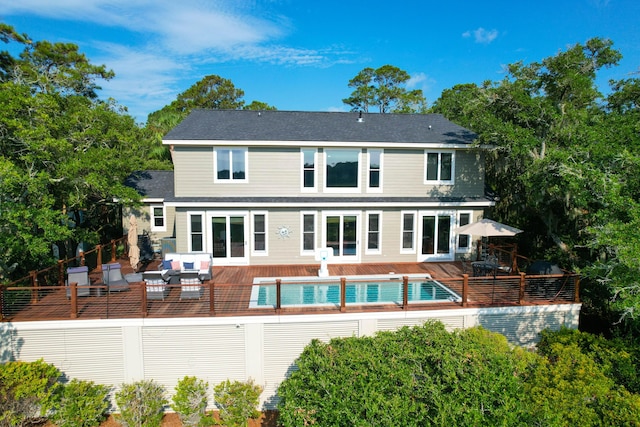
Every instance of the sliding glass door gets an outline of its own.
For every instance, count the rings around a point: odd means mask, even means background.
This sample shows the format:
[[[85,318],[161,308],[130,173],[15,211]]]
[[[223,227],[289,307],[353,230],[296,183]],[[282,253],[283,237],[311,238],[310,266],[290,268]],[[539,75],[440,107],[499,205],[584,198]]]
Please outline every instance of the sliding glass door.
[[[324,224],[325,246],[333,249],[333,259],[336,261],[355,262],[359,261],[359,238],[360,234],[359,225],[359,215],[355,214],[329,214],[324,215]]]
[[[214,261],[224,264],[245,264],[248,262],[247,245],[247,214],[228,214],[212,213],[208,215],[211,226],[211,251],[213,255]]]
[[[419,261],[438,260],[453,260],[454,256],[454,241],[452,241],[452,229],[455,223],[455,214],[452,212],[420,212],[420,230],[421,242],[419,256]]]

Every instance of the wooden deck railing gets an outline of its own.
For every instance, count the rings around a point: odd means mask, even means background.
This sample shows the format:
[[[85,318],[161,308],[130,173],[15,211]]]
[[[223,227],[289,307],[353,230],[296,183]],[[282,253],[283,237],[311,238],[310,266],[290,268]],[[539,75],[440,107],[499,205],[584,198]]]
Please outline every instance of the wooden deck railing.
[[[339,302],[319,305],[287,304],[285,296],[288,287],[295,284],[277,279],[271,284],[276,287],[274,303],[258,308],[250,308],[252,285],[217,284],[213,281],[204,282],[200,299],[181,299],[180,284],[170,285],[168,295],[162,300],[150,299],[143,282],[132,283],[128,291],[109,293],[105,285],[97,284],[91,287],[91,296],[78,296],[76,284],[72,283],[68,286],[0,286],[0,318],[5,321],[166,317],[189,317],[265,315],[371,311],[416,310],[468,307],[497,307],[521,305],[579,303],[579,276],[574,274],[536,276],[521,274],[506,276],[470,277],[465,274],[460,277],[441,279],[433,278],[460,296],[457,301],[409,301],[409,283],[407,276],[396,280],[396,286],[401,285],[401,290],[393,300],[382,302],[348,302],[346,286],[355,282],[342,277],[339,283]],[[327,285],[318,281],[303,282],[306,286]],[[395,282],[388,279],[385,284]],[[39,298],[33,298],[34,292]]]

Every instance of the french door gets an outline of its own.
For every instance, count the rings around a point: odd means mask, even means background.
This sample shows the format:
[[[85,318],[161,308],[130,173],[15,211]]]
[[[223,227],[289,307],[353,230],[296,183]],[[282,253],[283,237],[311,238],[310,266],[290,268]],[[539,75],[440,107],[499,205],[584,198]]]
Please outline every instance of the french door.
[[[209,241],[210,251],[213,254],[214,262],[221,264],[244,264],[248,263],[247,242],[248,242],[247,233],[248,229],[247,222],[248,215],[246,213],[238,214],[229,213],[227,214],[215,212],[207,214],[211,232]]]
[[[452,238],[453,234],[452,229],[455,223],[455,213],[451,212],[441,212],[436,211],[432,212],[420,212],[419,233],[421,237],[420,244],[419,261],[436,260],[454,260],[454,255],[455,242]]]
[[[324,239],[325,247],[329,247],[333,249],[333,260],[340,262],[358,262],[360,257],[359,250],[360,229],[359,228],[359,214],[341,213],[324,213]]]

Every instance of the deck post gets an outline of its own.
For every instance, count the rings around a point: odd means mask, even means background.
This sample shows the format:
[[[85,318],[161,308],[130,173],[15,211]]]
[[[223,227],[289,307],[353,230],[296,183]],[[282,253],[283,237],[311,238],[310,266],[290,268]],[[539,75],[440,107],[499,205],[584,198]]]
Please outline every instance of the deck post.
[[[96,267],[101,265],[103,263],[102,260],[102,245],[100,244],[96,246],[97,250],[97,263]]]
[[[70,289],[70,301],[71,309],[70,318],[72,319],[76,319],[77,317],[77,282],[73,282],[69,284]]]
[[[580,289],[580,276],[578,275],[574,275],[575,284],[574,285],[574,302],[576,303],[580,303],[580,297],[579,293]]]
[[[63,260],[58,260],[58,284],[61,288],[65,286],[65,282],[64,265],[65,261]]]
[[[142,317],[147,317],[148,313],[147,294],[147,289],[146,282],[142,282],[141,289],[142,296],[141,300],[142,304]]]
[[[469,276],[466,272],[463,276],[462,297],[462,307],[467,307],[468,303],[468,296],[469,280]]]
[[[525,293],[526,279],[525,278],[526,274],[521,272],[520,275],[518,304],[522,305],[524,302],[525,297]]]
[[[280,315],[281,307],[281,279],[276,279],[276,313]]]
[[[111,262],[115,262],[116,260],[116,241],[115,239],[111,241]]]
[[[31,280],[31,285],[32,289],[31,296],[31,304],[37,303],[39,299],[39,286],[37,277],[37,273],[36,269],[29,272],[29,273]]]
[[[346,278],[341,276],[340,281],[340,311],[342,312],[346,312]]]
[[[403,276],[403,302],[402,309],[405,310],[408,308],[408,283],[409,279],[407,275]]]
[[[215,316],[215,302],[214,298],[215,290],[215,283],[214,281],[210,281],[209,288],[209,295],[210,299],[209,310],[210,316]]]

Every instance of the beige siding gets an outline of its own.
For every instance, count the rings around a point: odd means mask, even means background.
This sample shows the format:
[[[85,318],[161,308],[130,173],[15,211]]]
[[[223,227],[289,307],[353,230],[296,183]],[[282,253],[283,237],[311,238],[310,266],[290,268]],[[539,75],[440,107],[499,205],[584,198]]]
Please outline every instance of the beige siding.
[[[149,232],[154,250],[159,250],[161,243],[161,239],[165,237],[176,237],[176,232],[175,228],[176,222],[176,209],[172,206],[165,206],[166,218],[165,216],[166,227],[166,231],[151,231],[150,216],[151,205],[147,204],[140,208],[131,208],[123,210],[123,218],[124,234],[128,233],[130,215],[133,214],[136,216],[138,234],[142,234],[146,231]],[[152,205],[158,205],[156,202]]]
[[[302,253],[302,216],[299,208],[273,208],[262,210],[232,210],[236,214],[241,213],[247,216],[246,249],[248,256],[248,264],[255,265],[282,264],[317,264],[314,254]],[[375,207],[368,211],[381,213],[381,253],[367,253],[367,210],[350,210],[330,209],[331,214],[355,213],[359,214],[359,245],[360,253],[359,262],[368,263],[399,262],[417,262],[420,245],[417,223],[416,228],[415,251],[408,253],[401,253],[402,212],[412,212],[418,216],[422,211],[413,208],[405,210],[393,208],[377,209]],[[188,239],[187,212],[205,212],[209,215],[224,214],[230,211],[222,209],[200,209],[178,208],[175,218],[176,234],[184,238],[177,239],[177,252],[188,252]],[[267,228],[266,232],[267,246],[267,254],[257,254],[253,252],[253,234],[252,213],[266,214]],[[326,211],[301,207],[304,213],[316,213],[315,236],[315,248],[323,247],[323,215]],[[279,227],[286,227],[290,232],[289,237],[281,237],[278,233]],[[483,215],[481,210],[471,211],[475,222]],[[210,226],[205,217],[205,241]],[[462,209],[467,213],[470,209]],[[457,258],[463,254],[455,254]]]
[[[316,163],[318,193],[301,192],[301,154],[299,148],[250,147],[248,153],[247,182],[214,183],[213,147],[175,147],[174,152],[175,188],[176,196],[181,197],[252,196],[297,196],[313,194],[330,196],[343,195],[352,197],[354,193],[341,193],[323,189],[324,177],[323,151],[319,149],[317,165]],[[383,194],[396,196],[415,197],[448,195],[457,196],[476,196],[484,194],[484,183],[483,154],[478,150],[457,150],[455,160],[455,185],[427,185],[424,181],[424,150],[386,149],[383,154],[382,185]],[[368,169],[366,150],[363,150],[361,158],[360,192],[363,196],[372,194],[366,188]]]

